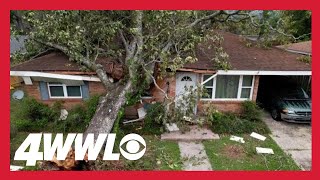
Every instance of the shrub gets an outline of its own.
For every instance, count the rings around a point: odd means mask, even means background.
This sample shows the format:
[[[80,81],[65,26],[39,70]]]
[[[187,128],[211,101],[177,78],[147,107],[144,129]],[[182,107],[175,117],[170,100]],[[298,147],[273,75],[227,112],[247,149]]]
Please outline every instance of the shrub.
[[[93,117],[96,111],[96,109],[99,103],[100,95],[95,95],[91,97],[85,102],[86,111],[85,122],[87,123],[91,122],[90,121]]]
[[[66,132],[83,132],[87,126],[88,125],[86,122],[86,110],[83,106],[79,105],[78,105],[69,111],[69,113],[67,119],[63,121],[58,122],[58,123],[64,125],[59,127],[62,128],[63,126],[63,131]]]
[[[242,106],[241,118],[251,121],[260,121],[262,118],[262,111],[258,105],[255,102],[251,101],[245,101],[241,104]]]
[[[31,121],[37,121],[45,118],[45,119],[49,121],[53,121],[58,118],[60,111],[58,111],[58,112],[52,109],[48,106],[44,104],[39,102],[36,100],[32,98],[26,98],[22,101],[21,108],[21,115],[22,117]]]
[[[10,138],[14,138],[17,134],[18,130],[16,126],[16,124],[12,123],[10,123]]]
[[[218,111],[216,111],[207,117],[212,126],[212,128],[215,133],[224,134],[237,134],[250,133],[254,131],[260,133],[265,134],[270,132],[270,131],[264,122],[260,121],[253,121],[241,118],[236,115],[231,113],[227,113],[225,114]]]
[[[114,133],[118,135],[120,132],[120,127],[119,129],[120,121],[124,116],[124,108],[121,108],[118,113],[117,118],[114,123],[113,130],[112,128],[112,133]]]
[[[165,117],[165,108],[161,103],[157,102],[154,104],[149,104],[147,108],[147,113],[144,119],[143,131],[147,133],[158,134],[160,133],[161,127],[164,122]]]
[[[161,103],[157,102],[154,104],[152,104],[148,105],[147,109],[147,113],[144,120],[144,125],[148,127],[150,127],[154,124],[161,124],[163,123],[162,119],[163,120],[165,113],[165,108]]]
[[[46,127],[48,123],[48,120],[46,119],[41,119],[36,121],[26,120],[28,119],[25,119],[21,120],[16,120],[14,124],[16,127],[18,131],[29,132],[39,132],[43,131]]]

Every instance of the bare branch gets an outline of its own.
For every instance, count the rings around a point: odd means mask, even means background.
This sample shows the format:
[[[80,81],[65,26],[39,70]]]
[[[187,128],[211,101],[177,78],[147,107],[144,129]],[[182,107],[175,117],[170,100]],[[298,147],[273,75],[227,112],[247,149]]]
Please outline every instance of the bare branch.
[[[125,37],[124,36],[123,31],[121,30],[119,30],[120,37],[125,47],[126,53],[129,54],[129,45]]]
[[[207,16],[205,16],[201,18],[197,19],[188,26],[188,28],[192,28],[201,22],[212,19],[222,14],[224,12],[222,11],[218,11],[214,13]]]
[[[168,99],[169,99],[168,94],[157,84],[156,80],[153,75],[154,74],[152,74],[143,66],[142,66],[145,72],[152,80],[156,88],[162,92],[160,93],[163,93],[165,98]]]
[[[263,26],[264,25],[268,26],[269,29],[274,32],[282,35],[286,37],[292,38],[295,42],[296,41],[302,38],[311,34],[311,33],[304,34],[300,36],[296,37],[293,35],[292,34],[288,34],[282,31],[278,28],[276,28],[272,27],[268,21],[264,23],[259,24],[254,21],[254,17],[248,13],[246,13],[247,15],[250,19],[251,23],[254,27],[259,28]],[[277,22],[277,26],[279,26],[279,23],[283,20],[279,19]]]

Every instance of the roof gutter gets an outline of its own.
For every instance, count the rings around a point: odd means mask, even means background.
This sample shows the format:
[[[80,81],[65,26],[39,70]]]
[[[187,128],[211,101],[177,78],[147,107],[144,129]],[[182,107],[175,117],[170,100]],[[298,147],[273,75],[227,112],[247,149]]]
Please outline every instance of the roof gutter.
[[[73,80],[86,81],[91,81],[100,82],[100,80],[98,77],[94,76],[88,76],[72,75],[60,74],[52,73],[48,73],[32,71],[10,71],[10,76],[30,77],[41,77],[57,79]]]

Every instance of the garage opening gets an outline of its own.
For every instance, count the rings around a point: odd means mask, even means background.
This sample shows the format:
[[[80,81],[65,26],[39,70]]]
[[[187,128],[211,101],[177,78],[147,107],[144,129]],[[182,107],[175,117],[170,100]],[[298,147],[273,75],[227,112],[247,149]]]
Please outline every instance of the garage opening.
[[[268,75],[264,76],[260,76],[257,98],[257,103],[264,109],[270,112],[273,119],[278,120],[283,120],[301,122],[306,122],[311,121],[311,76],[293,76]]]

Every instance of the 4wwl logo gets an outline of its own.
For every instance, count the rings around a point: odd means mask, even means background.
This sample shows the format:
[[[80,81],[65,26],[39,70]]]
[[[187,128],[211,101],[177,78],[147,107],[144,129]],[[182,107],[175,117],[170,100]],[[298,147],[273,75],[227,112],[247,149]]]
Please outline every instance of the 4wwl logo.
[[[136,160],[141,158],[144,154],[146,150],[146,144],[144,139],[140,135],[136,134],[128,134],[122,138],[119,145],[120,153],[113,153],[114,144],[116,136],[116,134],[99,134],[95,143],[94,140],[94,134],[88,134],[84,142],[83,139],[83,134],[76,134],[72,133],[67,135],[65,142],[63,143],[63,133],[58,133],[52,143],[52,134],[48,133],[32,133],[28,135],[28,136],[20,146],[15,153],[14,160],[26,160],[26,166],[35,166],[37,160],[52,160],[52,159],[56,151],[57,160],[65,160],[68,153],[73,143],[74,143],[75,147],[75,160],[83,160],[86,153],[88,153],[88,160],[96,160],[96,159],[104,144],[105,146],[103,160],[119,160],[120,154],[124,157],[129,160]],[[43,152],[39,152],[42,137],[43,135]],[[126,143],[125,147],[126,151],[121,147]],[[28,146],[30,151],[27,152]],[[140,144],[144,147],[142,149]]]

